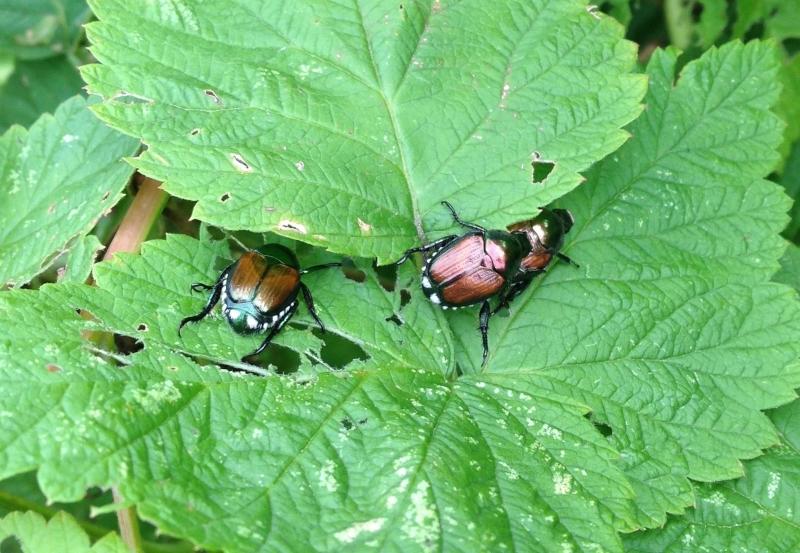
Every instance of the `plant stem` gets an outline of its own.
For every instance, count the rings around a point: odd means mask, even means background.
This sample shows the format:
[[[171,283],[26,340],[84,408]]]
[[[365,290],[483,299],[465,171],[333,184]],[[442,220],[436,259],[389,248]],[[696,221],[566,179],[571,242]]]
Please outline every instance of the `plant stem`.
[[[132,553],[142,553],[142,541],[135,509],[133,506],[116,510],[120,535],[122,539]],[[112,493],[115,503],[120,504],[124,504],[124,500],[117,487],[112,487]]]
[[[159,186],[159,182],[137,173],[135,177],[136,181],[139,185],[139,189],[106,251],[103,260],[109,259],[119,252],[137,252],[167,203],[168,196]],[[139,529],[138,521],[134,507],[128,507],[117,510],[117,518],[121,536],[131,553],[142,553],[142,540]],[[118,487],[112,487],[112,493],[116,504],[125,504]]]
[[[159,182],[137,173],[136,180],[139,184],[139,189],[133,201],[105,253],[102,259],[109,260],[116,252],[136,252],[149,233],[153,225],[160,215],[168,198],[167,194],[159,188]]]
[[[57,514],[58,510],[50,508],[40,504],[4,491],[0,490],[0,506],[6,507],[10,510],[19,511],[29,511],[38,513],[48,520]],[[193,545],[185,543],[165,544],[142,541],[142,550],[146,553],[188,553],[193,551]],[[106,527],[82,520],[76,518],[76,522],[93,541],[100,539],[113,530]]]

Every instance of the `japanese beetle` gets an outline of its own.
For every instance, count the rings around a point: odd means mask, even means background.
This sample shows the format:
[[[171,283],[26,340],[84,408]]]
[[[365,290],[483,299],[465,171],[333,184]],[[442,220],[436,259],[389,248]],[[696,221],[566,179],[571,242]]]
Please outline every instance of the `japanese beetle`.
[[[532,219],[513,224],[507,230],[486,229],[478,225],[461,220],[451,204],[444,200],[443,205],[449,210],[455,222],[468,230],[460,235],[448,235],[429,244],[407,250],[395,264],[404,263],[412,253],[421,252],[427,256],[421,277],[422,289],[429,300],[447,310],[480,304],[479,327],[482,335],[483,351],[482,365],[486,363],[488,352],[488,333],[489,319],[525,289],[536,275],[544,271],[555,256],[574,264],[572,260],[559,252],[566,234],[574,221],[567,210],[542,208],[540,213]],[[492,310],[489,299],[498,297],[498,305]]]
[[[195,291],[212,291],[206,304],[199,313],[182,319],[178,328],[178,333],[188,323],[197,322],[206,317],[221,298],[223,315],[233,330],[237,333],[245,335],[270,330],[258,348],[241,359],[260,354],[295,313],[298,304],[297,295],[301,292],[307,308],[322,332],[326,329],[315,311],[311,292],[301,280],[301,275],[322,269],[341,266],[341,263],[331,263],[313,266],[301,271],[297,258],[291,250],[279,244],[267,244],[261,248],[245,252],[222,272],[214,284],[192,283],[191,288]]]
[[[507,306],[509,302],[527,288],[535,276],[543,272],[552,261],[556,257],[577,267],[576,263],[567,256],[560,252],[566,235],[574,224],[574,218],[568,210],[540,208],[540,213],[534,218],[515,223],[507,227],[509,232],[525,234],[531,246],[531,251],[521,261],[518,273],[512,280],[509,291],[500,307]]]

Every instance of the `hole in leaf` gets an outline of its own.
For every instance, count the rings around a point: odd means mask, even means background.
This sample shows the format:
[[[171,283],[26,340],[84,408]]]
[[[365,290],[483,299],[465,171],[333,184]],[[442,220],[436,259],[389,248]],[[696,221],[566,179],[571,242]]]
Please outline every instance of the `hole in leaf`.
[[[271,365],[275,367],[276,374],[290,374],[296,372],[299,368],[301,359],[299,353],[289,348],[272,342],[263,353],[258,358],[259,364],[265,367]]]
[[[541,183],[547,178],[555,167],[555,162],[548,160],[543,160],[538,152],[534,152],[532,163],[532,183]]]
[[[386,291],[390,292],[394,290],[396,286],[397,276],[397,271],[398,267],[396,265],[392,264],[380,266],[373,264],[373,268],[377,275],[379,283]]]
[[[205,91],[204,89],[204,94],[208,97],[216,104],[221,105],[222,101],[220,97],[216,94],[216,92],[210,89],[206,89]]]
[[[224,193],[220,198],[220,202],[223,203],[227,202],[230,198],[232,196],[228,193]]]
[[[307,229],[304,225],[300,223],[287,220],[283,220],[278,223],[278,228],[284,230],[290,230],[298,232],[302,234],[307,234]]]
[[[391,322],[397,325],[398,327],[403,325],[405,323],[399,317],[397,314],[394,314],[390,316],[385,318],[385,321],[390,322]]]
[[[112,100],[122,103],[128,104],[132,104],[155,103],[152,99],[141,96],[131,93],[127,91],[122,90],[112,97]]]
[[[229,157],[234,168],[240,172],[249,173],[253,170],[251,166],[244,159],[241,154],[235,153],[230,153]]]
[[[149,329],[148,325],[145,324],[145,323],[141,323],[137,326],[137,330],[141,332],[147,332]]]
[[[356,266],[351,263],[345,262],[342,268],[346,278],[353,281],[360,283],[364,282],[366,278],[366,273],[357,268]]]
[[[608,437],[612,435],[613,429],[607,424],[597,420],[592,413],[587,413],[584,417],[590,421],[595,427],[604,437]]]
[[[144,346],[142,342],[132,337],[114,333],[114,342],[118,352],[123,355],[128,355],[142,350]]]
[[[322,334],[316,329],[313,333],[324,341],[323,345],[320,351],[320,357],[322,361],[332,367],[339,368],[343,368],[347,365],[355,360],[365,360],[369,359],[369,355],[357,344],[351,341],[346,338],[332,332]]]
[[[400,305],[402,309],[404,307],[410,302],[411,298],[411,294],[409,290],[407,289],[401,289],[400,294],[401,301]]]

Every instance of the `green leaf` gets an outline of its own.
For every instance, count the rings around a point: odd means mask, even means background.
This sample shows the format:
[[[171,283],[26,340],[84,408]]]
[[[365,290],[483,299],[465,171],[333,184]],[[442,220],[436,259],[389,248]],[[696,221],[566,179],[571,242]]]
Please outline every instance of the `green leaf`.
[[[559,202],[573,211],[576,221],[564,251],[582,267],[557,266],[512,305],[511,316],[491,321],[489,370],[513,380],[525,375],[535,379],[537,385],[591,406],[596,421],[608,425],[636,491],[641,525],[655,525],[664,520],[664,512],[679,512],[693,500],[687,477],[708,482],[741,475],[739,459],[755,457],[778,438],[761,410],[789,400],[800,381],[798,367],[789,365],[800,353],[800,309],[791,292],[768,282],[786,245],[778,235],[785,223],[788,202],[778,186],[762,179],[774,164],[783,126],[768,110],[779,92],[775,79],[778,67],[773,49],[765,43],[729,44],[688,65],[674,86],[675,52],[656,52],[647,70],[651,81],[646,113],[630,128],[634,139],[590,171],[588,182]],[[459,313],[451,319],[465,352],[459,362],[477,372],[481,353],[474,335],[475,313]]]
[[[21,59],[39,59],[56,55],[71,50],[82,31],[81,27],[88,17],[90,12],[85,0],[28,0],[21,2],[14,0],[0,0],[0,52],[8,52]]]
[[[692,551],[794,551],[800,549],[800,516],[797,503],[800,490],[800,402],[795,401],[772,412],[771,417],[781,434],[783,444],[778,447],[772,448],[763,456],[745,464],[745,477],[730,482],[714,485],[701,485],[696,488],[696,507],[683,516],[671,518],[663,529],[633,534],[625,538],[625,548],[628,553],[662,553]]]
[[[64,55],[39,61],[17,62],[15,69],[6,83],[0,90],[0,104],[4,106],[0,113],[0,132],[5,132],[13,123],[29,127],[42,113],[53,113],[62,102],[79,93],[83,84],[77,70]]]
[[[609,15],[613,17],[622,24],[626,26],[630,23],[632,16],[631,8],[629,0],[606,0],[601,6]]]
[[[779,41],[800,37],[800,3],[795,0],[737,0],[736,5],[738,17],[733,29],[733,37],[740,38],[758,22],[762,22],[764,26],[764,36],[773,38]]]
[[[237,338],[215,318],[186,329],[184,344],[175,335],[179,317],[204,303],[188,293],[188,282],[215,276],[215,257],[227,254],[224,245],[175,236],[145,244],[141,256],[119,255],[94,269],[99,288],[71,285],[45,286],[38,292],[21,290],[0,294],[0,324],[10,329],[0,341],[0,374],[9,404],[0,404],[2,413],[12,409],[20,416],[0,418],[0,450],[7,452],[0,478],[36,465],[44,492],[52,499],[77,499],[87,486],[118,484],[125,498],[136,502],[140,514],[168,532],[190,538],[204,546],[236,551],[280,549],[357,550],[370,543],[396,549],[427,551],[436,544],[469,550],[510,549],[541,551],[598,544],[609,551],[621,551],[614,520],[629,516],[631,491],[616,463],[617,454],[584,417],[586,407],[554,394],[527,393],[525,381],[510,383],[487,376],[448,381],[443,374],[418,367],[440,367],[449,346],[447,334],[435,331],[433,306],[418,294],[401,308],[399,290],[389,295],[368,277],[363,283],[352,282],[336,271],[308,276],[328,331],[354,337],[371,357],[361,369],[338,375],[327,371],[313,379],[246,377],[195,364],[189,358],[229,361],[253,348],[259,339]],[[117,357],[125,369],[109,364],[111,358],[86,342],[81,333],[88,326],[106,328],[142,339],[146,348],[128,358]],[[277,339],[291,348],[302,331],[290,328]],[[75,314],[75,307],[89,310],[99,321],[90,324]],[[28,325],[10,324],[22,308],[26,310]],[[373,323],[395,313],[403,325]]]
[[[767,3],[769,7],[769,11],[765,21],[765,36],[781,41],[800,38],[800,3],[796,0],[769,0]]]
[[[182,340],[177,335],[177,325],[186,314],[200,311],[205,303],[206,295],[192,294],[189,285],[195,281],[213,283],[223,268],[233,262],[226,247],[220,243],[202,243],[184,236],[174,235],[163,241],[147,242],[141,256],[117,254],[113,262],[95,266],[94,275],[100,289],[78,288],[73,290],[84,302],[75,306],[88,309],[113,331],[220,363],[230,363],[230,359],[239,359],[257,347],[263,337],[242,337],[234,335],[221,317],[215,316],[184,329]],[[338,270],[309,274],[304,280],[315,293],[315,302],[319,314],[330,331],[356,343],[370,356],[370,365],[383,366],[388,364],[411,368],[419,368],[452,373],[454,358],[449,333],[441,331],[435,307],[418,293],[402,308],[400,294],[387,292],[380,286],[374,273],[367,269],[365,282],[358,283],[348,279]],[[305,328],[297,330],[290,327],[279,335],[276,342],[315,359],[319,359],[321,342],[311,334],[312,320],[303,310],[292,320]],[[416,275],[402,278],[399,287],[408,288],[410,279],[417,286]],[[395,315],[403,323],[399,326],[387,321]]]
[[[697,33],[700,39],[700,43],[703,48],[710,48],[722,34],[727,25],[727,12],[728,6],[726,0],[698,0],[703,9],[696,27]]]
[[[132,5],[118,0],[91,4],[100,21],[87,27],[94,54],[101,63],[82,69],[91,91],[107,98],[95,111],[109,124],[144,141],[150,148],[134,162],[142,171],[162,181],[170,194],[197,201],[194,217],[224,228],[274,232],[346,254],[390,260],[420,240],[423,231],[441,232],[451,223],[438,204],[448,198],[469,218],[480,218],[497,228],[525,216],[581,183],[581,172],[623,143],[628,134],[618,129],[639,114],[645,79],[630,73],[635,60],[635,45],[622,39],[622,26],[577,1],[513,0],[497,3],[488,11],[480,0],[453,2],[428,1],[399,3],[365,0],[345,5],[325,2],[233,2]],[[534,151],[557,165],[545,183],[531,183],[531,161]]]
[[[794,244],[789,244],[785,253],[781,261],[781,270],[775,275],[774,280],[785,284],[792,287],[800,293],[800,247]]]
[[[9,514],[0,521],[0,543],[12,535],[21,546],[23,553],[50,553],[57,551],[72,553],[130,553],[118,535],[110,533],[91,546],[88,537],[76,522],[74,518],[66,513],[60,512],[48,521],[38,514],[33,512],[15,512]]]
[[[790,155],[792,148],[800,139],[800,55],[796,55],[781,68],[780,81],[783,87],[779,101],[775,109],[776,113],[782,118],[787,125],[784,134],[784,138],[779,150],[784,161]],[[800,189],[800,181],[796,186]]]
[[[14,60],[13,56],[4,53],[0,53],[0,88],[4,85],[12,73],[14,69]]]
[[[119,159],[136,151],[137,142],[106,127],[91,114],[82,98],[76,97],[61,105],[53,116],[44,115],[27,131],[20,127],[12,127],[0,139],[0,220],[4,221],[0,235],[0,282],[18,286],[27,282],[42,270],[76,237],[87,233],[105,211],[109,209],[120,199],[122,190],[133,171]]]
[[[800,238],[800,202],[797,201],[800,197],[800,139],[793,144],[790,151],[781,175],[779,181],[784,188],[786,192],[794,201],[793,205],[790,212],[790,220],[784,231],[784,236],[791,240],[796,241]]]
[[[98,252],[103,246],[96,236],[91,234],[78,238],[70,248],[66,258],[66,262],[63,268],[63,272],[59,276],[59,282],[65,282],[80,283],[85,282],[90,275],[95,260]]]

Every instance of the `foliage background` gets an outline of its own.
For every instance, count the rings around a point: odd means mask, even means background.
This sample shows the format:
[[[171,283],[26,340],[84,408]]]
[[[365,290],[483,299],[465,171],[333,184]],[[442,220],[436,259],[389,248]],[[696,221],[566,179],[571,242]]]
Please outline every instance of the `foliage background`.
[[[131,8],[125,1],[0,1],[0,269],[0,376],[5,394],[0,403],[0,547],[4,551],[192,551],[396,550],[401,551],[792,551],[800,546],[800,475],[799,354],[800,214],[792,201],[800,192],[800,4],[794,0],[610,0],[595,10],[579,0],[479,2],[231,2],[205,4],[172,0]],[[573,211],[577,221],[565,248],[582,269],[556,265],[492,324],[492,357],[482,371],[474,311],[444,315],[423,300],[414,268],[373,270],[414,244],[451,231],[441,199],[455,203],[464,217],[500,228],[553,201]],[[314,331],[304,310],[254,367],[237,361],[256,341],[232,335],[217,316],[177,336],[176,321],[203,304],[187,290],[193,280],[210,281],[239,250],[266,241],[288,243],[306,265],[347,256],[347,269],[307,278],[329,333]],[[531,183],[532,153],[556,164],[544,183]],[[163,183],[132,177],[134,169]]]

